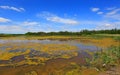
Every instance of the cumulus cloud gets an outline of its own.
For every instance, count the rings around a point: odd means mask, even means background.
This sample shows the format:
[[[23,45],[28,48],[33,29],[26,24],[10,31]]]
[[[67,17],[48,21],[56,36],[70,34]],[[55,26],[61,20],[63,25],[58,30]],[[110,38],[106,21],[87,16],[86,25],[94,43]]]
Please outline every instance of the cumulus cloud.
[[[11,6],[0,6],[1,9],[13,10],[19,12],[25,11],[25,9],[23,8],[19,8]]]
[[[73,25],[79,24],[79,22],[75,20],[67,18],[60,17],[56,15],[52,14],[48,12],[44,12],[40,14],[37,15],[43,17],[47,20],[53,22],[66,24]]]
[[[100,10],[100,8],[91,8],[91,11],[96,12]]]
[[[0,23],[10,22],[11,20],[6,18],[0,17]]]

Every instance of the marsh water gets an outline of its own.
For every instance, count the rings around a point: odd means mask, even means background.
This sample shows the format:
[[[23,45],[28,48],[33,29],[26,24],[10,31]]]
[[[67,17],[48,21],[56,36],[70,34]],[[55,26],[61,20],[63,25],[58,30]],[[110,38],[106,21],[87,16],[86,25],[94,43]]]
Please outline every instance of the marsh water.
[[[81,65],[86,65],[85,57],[86,58],[92,58],[90,57],[92,56],[85,51],[89,51],[92,52],[101,50],[102,48],[93,44],[94,43],[87,43],[79,42],[75,40],[0,40],[0,44],[3,44],[0,47],[0,54],[3,55],[3,58],[0,59],[0,73],[3,75],[29,75],[33,75],[29,73],[33,73],[37,75],[48,75],[48,74],[52,75],[52,73],[60,73],[57,71],[60,71],[68,68],[68,64],[69,65],[73,63]],[[44,47],[48,47],[45,45],[52,45],[47,49],[45,48],[47,52],[39,50],[35,50],[34,46],[38,45],[37,46],[37,49],[39,49],[39,45],[37,44],[43,45]],[[60,49],[64,49],[63,50],[59,50],[57,51],[56,49],[54,50],[54,48],[59,48],[60,47],[54,47],[57,46],[57,45],[64,46],[66,46],[65,51],[64,48],[60,48]],[[74,49],[72,46],[78,48],[75,50],[71,50]],[[27,52],[26,52],[27,48],[29,48],[28,54]],[[68,46],[70,50],[66,49]],[[30,64],[26,64],[27,61]],[[29,47],[27,47],[25,46],[29,45]],[[54,51],[52,51],[52,47]],[[49,50],[50,50],[50,52],[48,52]],[[12,48],[15,47],[17,48]],[[29,59],[30,61],[27,60]],[[35,43],[36,45],[34,45]]]
[[[0,43],[4,44],[5,43],[27,43],[25,44],[30,43],[36,43],[49,44],[67,44],[76,46],[80,49],[78,51],[86,50],[93,51],[99,50],[102,49],[98,46],[95,46],[95,45],[91,43],[85,44],[81,42],[78,42],[74,40],[67,40],[63,41],[59,40],[0,40]]]

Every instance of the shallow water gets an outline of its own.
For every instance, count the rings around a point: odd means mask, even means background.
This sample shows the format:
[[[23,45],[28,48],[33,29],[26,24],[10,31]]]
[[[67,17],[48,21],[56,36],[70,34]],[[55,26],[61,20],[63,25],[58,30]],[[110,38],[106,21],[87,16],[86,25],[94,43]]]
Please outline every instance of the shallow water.
[[[64,44],[72,46],[76,46],[77,48],[78,49],[74,51],[72,50],[73,51],[69,50],[70,51],[63,50],[55,51],[51,54],[50,54],[46,52],[42,52],[40,49],[39,51],[34,49],[35,48],[30,48],[29,51],[30,49],[30,53],[28,54],[30,58],[32,58],[36,56],[41,57],[47,57],[48,58],[55,57],[59,58],[59,56],[66,54],[70,56],[71,55],[73,55],[70,53],[77,52],[79,55],[82,51],[83,54],[85,51],[90,51],[90,52],[94,51],[98,51],[102,49],[102,48],[99,47],[92,44],[85,44],[81,42],[78,42],[74,40],[61,41],[59,40],[0,40],[0,44],[3,44],[3,46],[0,46],[0,51],[3,52],[14,53],[14,54],[18,52],[22,52],[21,53],[25,52],[26,50],[26,48],[23,48],[21,47],[17,49],[12,48],[14,47],[17,47],[13,45],[12,47],[11,44],[14,44],[18,46],[23,44],[23,45],[27,46],[27,44],[32,43],[32,45],[29,46],[35,45],[34,44],[35,43],[40,44],[38,43],[43,44],[57,44],[55,45],[59,44],[57,45],[62,44]],[[11,48],[10,50],[6,50],[7,48]],[[17,56],[13,57],[14,58]],[[22,55],[24,54],[20,54]],[[84,55],[86,55],[85,53]],[[7,44],[9,45],[6,45]]]
[[[92,44],[85,44],[81,42],[78,42],[74,40],[61,41],[59,40],[0,40],[0,43],[4,44],[5,43],[27,43],[25,44],[30,43],[35,43],[48,44],[66,44],[73,45],[78,47],[80,51],[82,50],[86,50],[93,51],[99,50],[103,49],[99,47]]]
[[[17,44],[17,43],[22,45],[23,43],[23,45],[31,43],[49,44],[65,44],[73,46],[76,46],[78,49],[74,51],[67,51],[62,50],[56,51],[51,54],[44,52],[40,51],[36,51],[36,50],[31,48],[29,54],[25,54],[24,56],[24,54],[16,56],[15,56],[10,59],[12,63],[12,65],[2,66],[0,67],[0,71],[2,75],[7,75],[6,71],[8,71],[8,74],[13,75],[19,75],[21,74],[17,74],[20,73],[22,74],[20,75],[25,75],[25,73],[32,71],[34,71],[38,73],[38,75],[47,75],[52,72],[56,71],[56,67],[58,70],[62,70],[60,69],[65,68],[71,64],[69,63],[75,63],[81,65],[85,65],[85,58],[91,58],[91,56],[87,53],[85,52],[86,50],[91,51],[97,51],[103,49],[99,47],[92,44],[93,43],[89,44],[85,44],[81,42],[79,42],[75,40],[59,41],[61,40],[0,40],[0,44],[2,44],[5,46],[0,47],[0,51],[3,52],[8,48],[13,47],[8,45],[7,46],[3,44],[10,43],[10,44],[14,43]],[[28,65],[24,64],[20,65],[14,65],[17,63],[25,61],[23,60],[27,61],[26,60],[25,56],[28,55],[29,55],[30,60],[35,61],[33,62],[38,62],[39,61],[36,59],[37,58],[33,59],[31,58],[38,57],[47,58],[47,61],[45,58],[44,61],[40,61],[39,62],[42,62],[40,63],[42,64],[34,65]],[[22,49],[9,50],[6,52],[13,53],[20,52],[24,52],[27,50],[20,48]],[[8,64],[11,62],[8,60],[0,60],[0,64]],[[66,58],[60,57],[63,55],[67,55],[71,56],[70,58]],[[75,56],[71,53],[73,53],[76,52],[79,54],[76,56]],[[11,73],[10,71],[11,69]]]

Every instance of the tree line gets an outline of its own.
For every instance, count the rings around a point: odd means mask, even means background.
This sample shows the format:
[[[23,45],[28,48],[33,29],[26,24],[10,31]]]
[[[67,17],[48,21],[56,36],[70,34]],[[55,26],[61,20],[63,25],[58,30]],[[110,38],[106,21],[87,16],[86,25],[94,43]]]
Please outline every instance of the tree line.
[[[109,30],[82,30],[78,32],[72,32],[66,31],[52,32],[28,32],[24,34],[0,34],[0,37],[6,37],[19,36],[30,35],[43,36],[47,36],[51,35],[49,36],[54,35],[71,35],[69,36],[75,35],[79,35],[77,36],[82,35],[86,35],[99,34],[120,34],[120,29],[113,29]]]
[[[78,32],[72,32],[66,31],[52,32],[28,32],[24,34],[26,35],[42,35],[40,36],[49,35],[86,35],[99,34],[120,34],[120,29],[113,29],[109,30],[82,30]]]

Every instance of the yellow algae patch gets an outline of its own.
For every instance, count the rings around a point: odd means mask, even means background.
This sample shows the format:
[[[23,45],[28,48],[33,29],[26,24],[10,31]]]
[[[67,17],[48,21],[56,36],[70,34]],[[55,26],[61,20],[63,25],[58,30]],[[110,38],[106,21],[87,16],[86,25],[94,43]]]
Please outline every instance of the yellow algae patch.
[[[70,45],[66,44],[47,44],[33,43],[8,43],[1,45],[4,46],[11,46],[5,49],[7,50],[11,50],[22,49],[30,49],[39,50],[45,52],[57,51],[61,51],[61,50],[65,51],[70,50],[68,51],[73,50],[77,50],[77,47],[75,46]]]
[[[67,40],[71,39],[82,38],[82,36],[78,37],[80,36],[19,36],[15,37],[8,37],[10,38],[6,37],[1,37],[1,39],[8,40],[28,40],[26,39],[31,40],[39,40],[50,39],[54,40],[67,39],[65,40],[69,39]]]
[[[100,38],[102,39],[98,38],[100,39],[90,38],[88,39],[80,39],[76,41],[79,41],[81,44],[81,42],[85,44],[91,44],[95,45],[99,47],[103,47],[106,48],[112,46],[119,46],[120,44],[120,42],[115,40],[111,38]]]
[[[42,64],[46,61],[50,59],[62,58],[66,58],[67,59],[78,55],[77,48],[78,47],[66,44],[48,44],[32,43],[5,43],[0,46],[0,47],[4,47],[4,46],[6,47],[4,51],[4,53],[3,51],[0,55],[0,60],[10,60],[12,57],[21,55],[25,55],[25,60],[22,62],[18,62],[15,64],[19,65],[26,64],[31,65],[35,65]],[[39,54],[42,54],[42,53],[44,54],[39,56]],[[33,52],[30,51],[34,50],[33,51]],[[32,56],[32,57],[30,56],[31,54]],[[36,53],[37,51],[37,55]],[[45,57],[44,55],[45,53]]]
[[[50,51],[50,53],[56,51],[65,51],[76,50],[78,48],[75,46],[73,46],[65,44],[45,44],[39,48],[44,52],[45,52],[49,53]]]
[[[25,64],[31,65],[35,65],[42,64],[46,61],[50,59],[51,58],[41,57],[35,57],[31,58],[27,57],[26,58]],[[32,61],[35,60],[37,61]]]
[[[15,56],[27,54],[31,51],[29,50],[24,51],[26,52],[14,52],[16,53],[7,52],[7,51],[2,53],[1,55],[0,53],[0,60],[8,60],[13,57]]]
[[[64,54],[60,57],[63,58],[64,58],[68,59],[74,56],[77,56],[79,54],[77,52],[73,52],[70,54]]]
[[[103,47],[107,47],[114,46],[119,46],[119,41],[116,41],[111,38],[104,38],[102,39],[98,40],[100,39],[96,40],[98,39],[93,40],[93,43],[95,43],[95,45]]]

